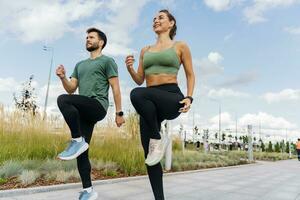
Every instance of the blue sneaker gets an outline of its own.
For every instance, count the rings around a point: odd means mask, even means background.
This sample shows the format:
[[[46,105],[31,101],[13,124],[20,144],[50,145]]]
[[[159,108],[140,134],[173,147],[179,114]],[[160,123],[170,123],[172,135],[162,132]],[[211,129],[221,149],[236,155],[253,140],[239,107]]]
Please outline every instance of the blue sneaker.
[[[89,194],[87,191],[84,191],[80,192],[79,200],[96,200],[98,197],[97,191],[96,193],[93,189]]]
[[[58,158],[62,160],[71,160],[76,158],[81,154],[86,151],[89,147],[88,143],[86,143],[84,137],[81,142],[78,142],[72,139],[68,147],[62,152],[58,155]]]

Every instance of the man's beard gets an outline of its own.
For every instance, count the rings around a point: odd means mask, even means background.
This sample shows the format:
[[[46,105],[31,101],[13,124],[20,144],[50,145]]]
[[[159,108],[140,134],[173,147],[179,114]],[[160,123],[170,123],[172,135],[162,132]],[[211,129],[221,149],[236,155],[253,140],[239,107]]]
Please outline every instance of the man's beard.
[[[94,51],[98,49],[99,49],[99,45],[97,44],[92,44],[92,45],[88,47],[86,45],[86,50],[90,52]]]

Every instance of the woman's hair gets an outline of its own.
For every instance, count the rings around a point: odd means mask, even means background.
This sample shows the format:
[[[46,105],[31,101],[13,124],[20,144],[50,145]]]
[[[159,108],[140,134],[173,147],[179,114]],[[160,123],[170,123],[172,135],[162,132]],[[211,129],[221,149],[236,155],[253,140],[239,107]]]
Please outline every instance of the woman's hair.
[[[159,11],[160,12],[161,12],[165,13],[168,17],[170,21],[174,21],[174,24],[170,31],[169,35],[172,40],[173,40],[173,39],[176,34],[177,28],[176,24],[176,20],[175,18],[168,10],[164,9]]]

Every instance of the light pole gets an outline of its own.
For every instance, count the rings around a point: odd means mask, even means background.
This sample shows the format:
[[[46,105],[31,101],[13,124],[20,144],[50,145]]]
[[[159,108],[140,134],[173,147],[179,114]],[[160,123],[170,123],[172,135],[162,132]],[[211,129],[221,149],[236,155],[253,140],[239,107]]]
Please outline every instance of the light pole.
[[[219,145],[221,145],[221,104],[220,100],[218,100],[213,98],[209,98],[209,99],[218,103],[219,105],[219,132],[218,130],[219,134]]]
[[[48,100],[49,93],[49,89],[51,77],[52,69],[53,61],[54,51],[53,47],[45,46],[43,46],[43,50],[46,51],[51,51],[51,60],[49,73],[47,86],[46,95],[44,107],[43,120],[47,119],[46,118],[46,112]]]

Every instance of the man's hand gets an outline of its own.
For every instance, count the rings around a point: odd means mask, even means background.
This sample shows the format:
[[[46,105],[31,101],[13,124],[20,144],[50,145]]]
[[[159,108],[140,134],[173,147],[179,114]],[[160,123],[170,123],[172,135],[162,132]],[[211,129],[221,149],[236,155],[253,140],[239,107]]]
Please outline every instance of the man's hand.
[[[123,117],[124,116],[120,116],[116,115],[115,120],[117,126],[120,127],[121,127],[122,124],[126,122],[125,121]]]
[[[65,73],[66,75],[65,69],[63,65],[58,65],[56,71],[56,75],[61,79],[65,78]]]

